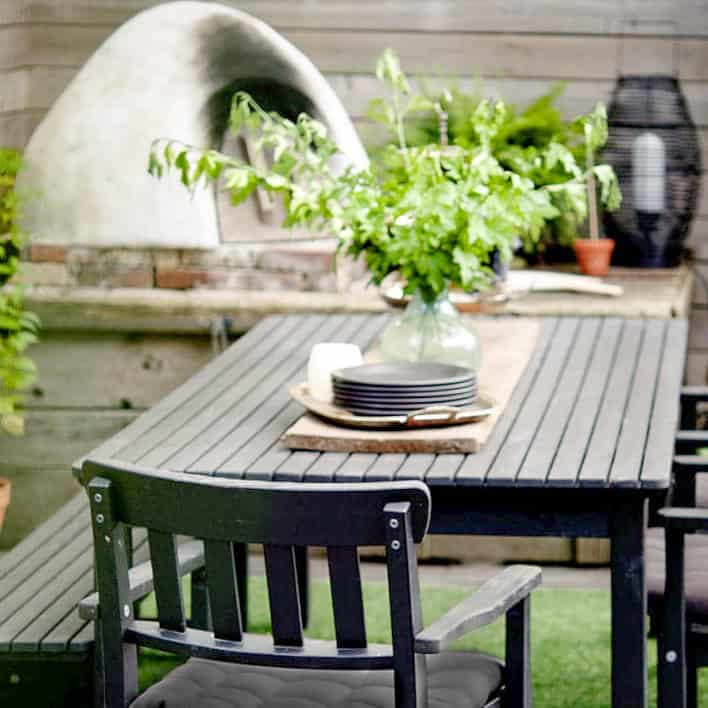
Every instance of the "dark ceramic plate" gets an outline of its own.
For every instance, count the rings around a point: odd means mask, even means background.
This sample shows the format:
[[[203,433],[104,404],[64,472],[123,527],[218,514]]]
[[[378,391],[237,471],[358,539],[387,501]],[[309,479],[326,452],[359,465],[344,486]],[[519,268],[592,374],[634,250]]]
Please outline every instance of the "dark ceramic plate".
[[[353,405],[360,407],[382,409],[411,409],[432,406],[437,406],[458,405],[462,402],[467,403],[476,399],[477,395],[477,394],[454,397],[448,397],[444,399],[432,400],[427,398],[413,399],[391,399],[384,401],[380,401],[351,397],[334,396],[334,404],[346,407]]]
[[[453,404],[462,400],[466,401],[473,400],[477,395],[477,389],[453,395],[435,396],[419,396],[415,397],[407,396],[393,396],[387,397],[367,396],[351,394],[347,395],[335,392],[334,399],[337,405],[358,404],[366,406],[376,406],[380,407],[393,406],[420,406]]]
[[[446,364],[422,362],[405,362],[401,361],[372,364],[342,369],[332,372],[332,378],[335,384],[346,384],[360,386],[393,388],[398,387],[411,388],[447,386],[466,383],[476,380],[476,373],[471,369]]]
[[[421,391],[406,389],[391,390],[381,391],[377,389],[359,389],[355,390],[349,389],[334,388],[333,392],[335,396],[346,398],[365,399],[375,401],[408,400],[427,400],[436,401],[445,399],[474,396],[478,393],[477,385],[458,389],[446,390],[427,390]]]
[[[333,380],[333,391],[345,394],[352,394],[384,396],[399,395],[424,396],[431,395],[454,395],[475,389],[477,386],[476,378],[459,384],[435,386],[374,386],[344,383]]]

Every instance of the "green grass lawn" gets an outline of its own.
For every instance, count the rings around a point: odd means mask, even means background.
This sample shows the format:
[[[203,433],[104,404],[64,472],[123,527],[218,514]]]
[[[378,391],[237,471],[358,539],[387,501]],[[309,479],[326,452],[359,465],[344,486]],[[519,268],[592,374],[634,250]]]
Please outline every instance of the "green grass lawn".
[[[532,604],[532,661],[535,707],[540,708],[602,708],[610,705],[610,597],[608,592],[546,589],[534,592]],[[367,625],[370,641],[389,641],[390,624],[388,615],[387,592],[385,584],[370,583],[365,586],[365,600]],[[333,638],[333,626],[328,584],[315,581],[312,585],[311,620],[307,635],[314,638]],[[461,588],[423,588],[424,619],[429,623],[464,597],[468,591]],[[265,583],[261,577],[250,580],[250,631],[268,631],[269,621]],[[460,648],[473,648],[503,656],[503,621],[471,634],[460,642]],[[172,657],[143,649],[140,658],[140,686],[144,688],[154,682],[178,662]],[[656,650],[652,640],[649,655],[650,666],[649,673],[650,706],[655,706],[656,682]],[[708,706],[708,671],[701,682],[699,704]],[[145,613],[154,612],[154,603],[148,598],[143,609]]]

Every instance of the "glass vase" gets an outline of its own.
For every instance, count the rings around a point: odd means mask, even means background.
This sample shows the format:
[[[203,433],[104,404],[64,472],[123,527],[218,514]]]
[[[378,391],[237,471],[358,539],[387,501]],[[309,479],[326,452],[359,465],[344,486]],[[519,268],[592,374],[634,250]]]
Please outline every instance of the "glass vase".
[[[432,301],[426,301],[418,291],[412,298],[402,315],[389,325],[382,335],[380,345],[381,356],[387,361],[421,361],[447,363],[478,370],[481,359],[481,348],[478,335],[471,328],[467,326],[459,312],[451,302],[447,292]]]

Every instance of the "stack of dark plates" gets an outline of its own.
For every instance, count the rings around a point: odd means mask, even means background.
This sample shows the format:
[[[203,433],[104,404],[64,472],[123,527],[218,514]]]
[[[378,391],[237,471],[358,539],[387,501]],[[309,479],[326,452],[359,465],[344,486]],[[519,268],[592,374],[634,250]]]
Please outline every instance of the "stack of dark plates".
[[[358,415],[371,416],[403,415],[434,406],[441,406],[462,408],[473,403],[477,397],[477,378],[473,370],[457,366],[437,363],[389,362],[341,369],[332,373],[334,404]]]

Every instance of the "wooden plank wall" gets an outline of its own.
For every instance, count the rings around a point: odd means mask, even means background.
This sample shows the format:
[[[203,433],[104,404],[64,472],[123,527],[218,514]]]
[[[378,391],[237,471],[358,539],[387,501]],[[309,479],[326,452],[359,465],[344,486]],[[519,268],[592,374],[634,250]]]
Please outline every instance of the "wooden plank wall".
[[[460,85],[471,85],[481,76],[489,92],[497,92],[513,101],[524,102],[560,79],[568,83],[562,106],[569,115],[590,109],[597,99],[607,100],[618,73],[678,73],[701,136],[704,153],[708,156],[708,0],[528,0],[319,0],[231,0],[225,3],[252,13],[278,28],[323,70],[366,135],[369,126],[362,119],[368,100],[379,92],[371,71],[376,57],[385,46],[396,48],[408,70],[431,75],[460,77]],[[153,0],[1,0],[0,5],[0,144],[22,148],[49,107],[88,57],[116,27],[143,9],[159,3]],[[688,373],[691,382],[703,382],[708,361],[708,312],[695,311]],[[703,189],[691,240],[701,267],[708,277],[708,189]],[[700,301],[708,304],[708,297],[698,291]]]

